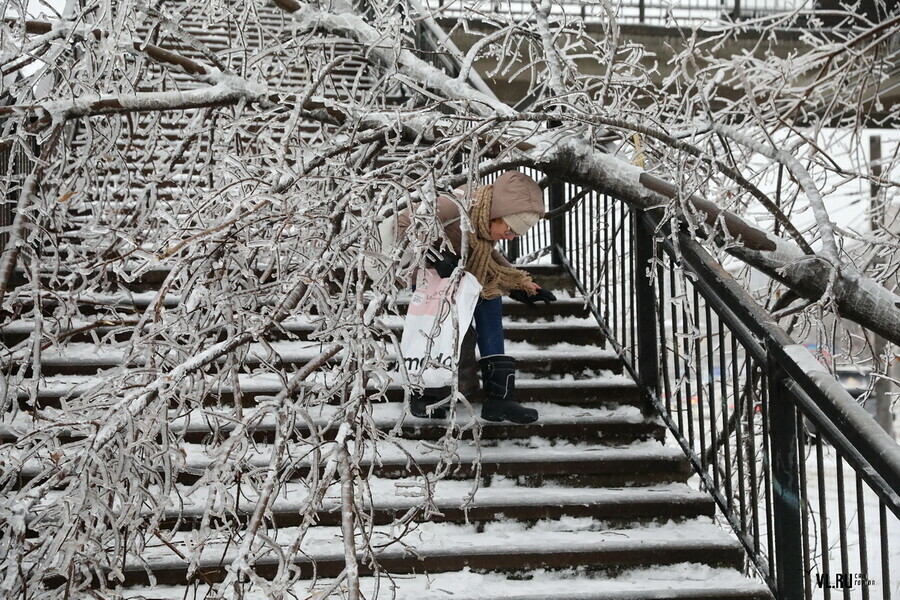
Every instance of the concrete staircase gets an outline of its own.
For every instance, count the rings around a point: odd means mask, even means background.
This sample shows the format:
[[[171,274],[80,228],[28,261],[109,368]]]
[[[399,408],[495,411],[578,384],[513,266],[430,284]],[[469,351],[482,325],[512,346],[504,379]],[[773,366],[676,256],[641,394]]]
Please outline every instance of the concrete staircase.
[[[393,386],[375,402],[360,407],[377,431],[396,433],[397,440],[384,439],[363,455],[357,472],[369,488],[364,498],[369,546],[360,545],[359,566],[367,598],[413,598],[521,599],[770,598],[766,587],[742,575],[744,555],[737,541],[716,523],[710,496],[687,485],[691,469],[681,451],[667,443],[661,423],[643,416],[638,391],[565,278],[554,266],[529,267],[538,282],[557,291],[560,301],[539,310],[511,302],[505,304],[508,352],[519,360],[519,399],[541,411],[541,420],[528,426],[482,422],[461,407],[453,431],[460,432],[448,467],[442,439],[448,436],[448,422],[413,418],[403,404],[402,388]],[[177,468],[175,501],[138,555],[125,560],[121,573],[107,582],[123,597],[174,598],[204,594],[226,576],[256,501],[254,492],[235,483],[235,504],[211,521],[207,505],[209,472],[222,467],[216,448],[235,428],[235,405],[230,390],[220,389],[204,398],[205,410],[174,416],[170,424],[186,460]],[[321,465],[300,457],[283,473],[284,485],[267,519],[267,536],[285,552],[282,558],[301,573],[294,593],[304,598],[309,585],[323,593],[336,584],[329,597],[341,597],[339,578],[345,568],[338,485],[332,486],[299,548],[288,551],[293,537],[304,525],[300,507],[308,492],[306,477]],[[128,327],[110,325],[83,331],[73,322],[68,350],[43,357],[41,371],[44,381],[36,398],[21,393],[19,414],[3,423],[3,443],[15,444],[40,424],[40,413],[72,401],[105,370],[119,367],[121,356],[113,347]],[[311,323],[297,317],[270,343],[278,348],[285,372],[300,368],[309,358]],[[289,452],[301,454],[308,448],[312,425],[326,445],[336,435],[338,406],[309,407],[314,422],[296,425],[289,438]],[[152,286],[153,274],[134,284],[128,307],[125,296],[93,300],[86,312],[101,320],[112,311],[118,320],[141,311]],[[246,474],[269,464],[276,424],[263,417],[246,436],[256,445],[239,469]],[[249,375],[241,382],[245,415],[282,388],[276,380],[258,380]],[[4,326],[0,332],[7,348],[23,342],[34,323],[19,321]],[[255,560],[254,569],[262,578],[275,577],[285,566],[271,551]],[[61,447],[84,436],[84,428],[57,432]],[[439,469],[444,472],[426,502],[426,477]],[[195,548],[195,533],[202,529],[213,537]],[[40,472],[26,466],[19,475],[22,484]],[[266,597],[258,586],[251,586],[245,598]],[[396,316],[385,320],[398,331],[403,320]],[[48,575],[49,586],[63,581]],[[106,343],[88,340],[94,334]]]
[[[712,497],[689,486],[690,466],[679,449],[665,441],[664,426],[643,414],[640,396],[564,273],[551,266],[529,266],[536,281],[558,293],[559,301],[536,309],[505,300],[507,351],[519,361],[518,399],[542,413],[539,422],[529,425],[487,423],[460,406],[455,423],[418,419],[408,414],[402,389],[396,385],[374,392],[359,408],[379,441],[363,454],[355,471],[365,520],[357,531],[362,592],[365,598],[484,600],[754,599],[770,598],[766,586],[742,574],[745,558],[738,542],[716,523]],[[273,419],[251,417],[284,388],[283,378],[304,367],[319,351],[315,318],[307,315],[289,318],[266,339],[250,345],[241,365],[238,392],[227,385],[204,386],[192,399],[191,411],[163,411],[169,437],[158,442],[177,446],[182,459],[171,463],[173,486],[159,501],[171,503],[160,518],[137,532],[143,547],[123,553],[117,569],[93,580],[99,597],[202,598],[229,574],[256,504],[257,493],[248,481],[270,463],[277,432]],[[36,380],[38,384],[8,389],[0,435],[0,462],[16,454],[52,422],[51,453],[24,460],[10,490],[43,476],[54,453],[77,452],[79,442],[98,428],[91,420],[59,426],[56,417],[104,385],[104,375],[125,368],[154,377],[146,362],[123,351],[130,339],[141,336],[140,317],[151,306],[174,311],[186,302],[177,289],[158,294],[169,271],[149,269],[122,278],[120,270],[106,272],[102,289],[82,289],[62,265],[43,278],[40,293],[9,294],[11,309],[0,323],[0,338],[7,351],[2,373],[6,381]],[[252,562],[262,580],[282,575],[287,564],[300,576],[291,591],[298,598],[346,598],[340,486],[329,488],[311,526],[301,515],[311,476],[323,466],[307,454],[314,436],[326,453],[338,430],[339,405],[323,404],[303,407],[310,421],[297,420],[286,441],[286,452],[294,457],[280,475],[281,489],[264,525],[270,549]],[[69,208],[65,234],[78,244],[80,221],[127,219],[131,203],[140,198],[173,200],[192,171],[179,160],[178,145],[188,141],[203,152],[226,150],[232,141],[179,130],[191,111],[170,118],[165,134],[151,146],[140,138],[111,140],[110,155],[120,159],[105,170],[101,181],[119,184],[124,174],[131,184],[98,186],[99,197]],[[213,51],[229,55],[230,33],[207,29],[201,12],[182,16],[181,24]],[[351,96],[365,85],[362,63],[345,62],[347,85],[335,85],[334,94]],[[253,423],[240,437],[252,447],[233,463],[221,449],[240,423]],[[275,7],[260,4],[264,27],[276,32],[285,20]],[[241,586],[242,599],[269,598],[263,581]],[[33,335],[37,331],[51,332],[53,340],[35,362]],[[60,525],[27,519],[26,536],[37,537]],[[299,67],[279,82],[288,91],[311,76]],[[395,333],[402,328],[403,302],[382,322]],[[68,573],[46,572],[47,587],[64,591]],[[194,57],[189,47],[167,42],[166,34],[153,34],[149,40]],[[231,495],[232,504],[211,510],[207,501],[218,493]],[[209,344],[228,338],[223,323],[206,332]],[[298,135],[323,135],[324,127],[300,125]],[[62,296],[78,305],[75,313],[57,301]],[[222,471],[234,471],[234,479],[223,489]],[[187,332],[166,332],[169,344]],[[173,72],[173,81],[189,86],[187,78]],[[301,544],[291,547],[296,536],[308,526]],[[23,286],[27,279],[20,272],[11,284]],[[50,492],[49,501],[66,500]]]

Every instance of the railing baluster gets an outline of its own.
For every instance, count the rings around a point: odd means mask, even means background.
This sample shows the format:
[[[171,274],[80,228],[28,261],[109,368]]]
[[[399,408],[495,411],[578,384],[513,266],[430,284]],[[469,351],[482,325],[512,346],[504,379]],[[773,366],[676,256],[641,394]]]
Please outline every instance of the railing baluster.
[[[746,501],[746,485],[744,467],[744,451],[743,424],[742,420],[743,414],[743,403],[747,402],[748,391],[742,392],[745,388],[741,384],[740,374],[741,370],[739,359],[739,346],[736,336],[732,336],[732,376],[734,381],[735,401],[733,413],[735,436],[735,452],[738,480],[738,503],[740,514],[740,520],[742,531],[746,531],[747,527],[746,514],[747,510]]]
[[[618,267],[616,257],[610,257],[608,253],[614,253],[616,245],[618,242],[617,238],[619,231],[615,210],[611,210],[611,225],[612,245],[607,251],[607,256],[613,288],[611,292],[612,303],[611,320],[612,333],[621,341],[620,331],[618,326],[619,322],[619,311],[618,300],[619,296],[618,289],[619,284],[618,273]]]
[[[605,195],[603,197],[603,248],[598,250],[598,254],[603,257],[602,266],[606,274],[607,259],[605,249],[610,248],[609,241],[609,196]],[[604,309],[604,319],[608,324],[610,320],[609,304],[609,295],[610,285],[606,284],[603,289],[604,299],[603,305]]]
[[[879,508],[880,533],[881,545],[881,580],[883,588],[883,600],[891,600],[891,586],[893,581],[890,576],[889,543],[887,512],[885,504],[881,502]]]
[[[805,600],[812,600],[812,581],[811,576],[812,570],[810,562],[811,553],[810,542],[810,520],[809,501],[807,482],[806,449],[807,438],[802,432],[798,437],[798,454],[800,458],[799,462],[801,517],[801,525],[803,548],[803,564],[805,591]],[[805,429],[801,421],[798,425],[799,430]]]
[[[705,418],[705,379],[703,359],[702,355],[703,339],[709,340],[709,315],[707,311],[707,320],[701,323],[700,307],[701,299],[699,292],[695,287],[694,321],[697,327],[699,336],[695,344],[695,360],[697,376],[697,398],[699,453],[702,468],[705,472],[707,468],[706,456],[707,448]]]
[[[869,571],[868,567],[867,544],[865,509],[863,483],[862,478],[857,474],[855,475],[856,485],[857,509],[857,524],[859,543],[860,563],[860,567],[857,572],[868,576]],[[870,597],[868,584],[862,586],[862,596],[863,600],[869,600]]]
[[[841,573],[844,577],[850,574],[849,567],[849,560],[847,522],[845,488],[845,484],[843,476],[843,460],[839,453],[836,457],[836,478],[838,502],[838,510],[839,522],[838,535],[840,542]],[[850,590],[844,586],[843,595],[845,600],[850,600]]]
[[[681,298],[682,290],[678,289],[676,278],[676,269],[674,264],[670,262],[669,277],[670,293],[670,297],[673,301],[670,304],[670,314],[672,333],[672,362],[675,387],[674,394],[675,410],[677,415],[678,431],[684,433],[684,416],[682,408],[683,384],[680,371],[681,367],[680,349],[678,341],[679,336],[678,325],[679,322],[677,304],[676,298]]]
[[[619,255],[621,262],[621,279],[619,288],[621,296],[620,312],[622,320],[620,333],[620,341],[623,348],[627,347],[628,343],[627,328],[625,322],[625,318],[627,314],[627,295],[630,286],[627,284],[626,261],[626,244],[627,240],[626,223],[626,214],[627,208],[624,203],[618,203],[619,209],[619,244],[620,250]]]
[[[552,256],[552,263],[555,265],[563,265],[563,257],[566,250],[566,229],[565,224],[567,219],[553,219],[550,223],[550,241]],[[549,186],[549,209],[554,210],[562,207],[566,204],[565,184],[557,180],[552,180]]]
[[[694,442],[693,411],[692,407],[693,401],[693,389],[691,373],[691,345],[696,343],[694,336],[694,332],[688,317],[688,306],[682,305],[681,315],[682,317],[684,365],[686,418],[688,425],[686,435],[689,447],[693,449],[695,447]],[[684,293],[686,299],[688,291],[685,288]]]
[[[722,425],[721,441],[724,451],[724,468],[723,479],[725,487],[725,492],[729,511],[733,511],[733,499],[731,465],[731,459],[730,436],[728,431],[729,411],[728,401],[730,396],[728,388],[728,377],[729,369],[727,368],[724,324],[719,321],[719,353],[720,373]]]
[[[656,328],[656,294],[651,279],[649,270],[653,268],[653,259],[655,255],[655,246],[652,230],[643,219],[636,219],[635,228],[635,250],[634,254],[635,268],[635,304],[637,304],[637,315],[636,319],[638,342],[638,371],[641,384],[651,399],[657,399],[659,388],[658,371],[659,367]]]
[[[596,192],[592,192],[587,196],[590,202],[589,209],[589,221],[591,225],[591,237],[594,243],[591,244],[590,259],[589,264],[595,267],[599,265],[598,254],[598,247],[600,235],[599,220],[599,213],[597,208],[598,200]],[[599,294],[595,292],[598,281],[596,268],[591,268],[587,271],[591,274],[588,283],[588,288],[592,293],[596,294],[595,303],[599,302]]]
[[[759,528],[759,505],[757,465],[756,452],[756,438],[755,425],[756,411],[755,398],[753,394],[756,372],[752,360],[747,358],[748,399],[746,403],[747,445],[749,476],[749,490],[750,498],[748,504],[751,516],[752,537],[754,541],[754,551],[758,554],[760,533]],[[803,472],[801,468],[801,481],[804,481]],[[803,461],[800,461],[802,467]]]
[[[671,414],[672,389],[669,371],[669,350],[667,342],[665,310],[667,293],[666,292],[666,281],[664,269],[668,267],[669,262],[666,257],[662,257],[663,259],[657,264],[657,284],[659,300],[657,304],[657,321],[659,332],[659,351],[662,362],[660,371],[663,376],[663,386],[664,396],[662,403],[662,408],[666,413]]]
[[[720,489],[719,472],[717,465],[718,441],[717,431],[716,406],[715,355],[715,351],[713,342],[714,336],[714,330],[711,313],[712,309],[707,303],[706,310],[707,334],[707,356],[710,384],[708,389],[709,405],[709,423],[710,445],[709,454],[704,453],[703,461],[707,468],[711,467],[714,485],[716,489]]]
[[[821,435],[817,435],[816,442],[817,478],[819,498],[819,532],[821,543],[821,573],[827,575],[831,572],[830,567],[830,560],[828,527],[827,514],[828,514],[826,493],[827,492],[824,469],[823,441]],[[830,587],[824,586],[824,600],[830,600]]]
[[[630,335],[631,345],[631,361],[634,362],[638,354],[637,346],[639,342],[638,338],[635,297],[636,293],[637,267],[634,261],[636,252],[637,238],[637,219],[635,214],[629,211],[629,233],[628,237],[629,243],[629,255],[630,261],[628,262],[630,273],[629,280],[633,283],[629,286],[630,292],[630,300],[629,304],[630,322],[633,328]]]
[[[770,558],[768,576],[770,580],[775,580],[775,562],[771,559],[774,555],[774,525],[772,517],[773,511],[773,483],[771,475],[772,453],[770,426],[769,377],[764,369],[761,379],[760,391],[762,396],[762,441],[763,451],[762,464],[768,466],[764,470],[764,482],[766,509],[766,528],[767,554]]]

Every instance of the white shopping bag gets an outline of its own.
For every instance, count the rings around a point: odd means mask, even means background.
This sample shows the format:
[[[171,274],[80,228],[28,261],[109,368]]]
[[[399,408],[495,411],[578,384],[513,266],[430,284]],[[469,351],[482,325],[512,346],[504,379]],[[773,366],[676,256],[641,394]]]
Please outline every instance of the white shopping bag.
[[[410,383],[428,388],[442,387],[450,384],[453,375],[452,366],[459,355],[464,335],[469,327],[482,287],[471,273],[464,273],[458,283],[453,286],[451,278],[441,279],[434,269],[425,269],[420,274],[418,285],[411,299],[403,330],[400,346],[401,359],[406,368]]]

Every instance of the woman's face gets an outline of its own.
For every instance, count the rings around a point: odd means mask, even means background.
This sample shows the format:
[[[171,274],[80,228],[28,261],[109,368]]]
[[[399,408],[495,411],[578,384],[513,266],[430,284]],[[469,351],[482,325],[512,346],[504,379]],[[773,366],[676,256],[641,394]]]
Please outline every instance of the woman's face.
[[[510,240],[516,237],[518,235],[509,228],[505,221],[501,218],[497,218],[490,221],[490,228],[491,240],[495,241],[506,240]]]

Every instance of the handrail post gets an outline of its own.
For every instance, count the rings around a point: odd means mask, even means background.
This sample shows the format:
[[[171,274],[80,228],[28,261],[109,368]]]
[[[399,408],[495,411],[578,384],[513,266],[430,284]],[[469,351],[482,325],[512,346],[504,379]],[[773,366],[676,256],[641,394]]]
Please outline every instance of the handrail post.
[[[637,213],[634,218],[635,233],[634,238],[634,275],[638,356],[638,372],[641,387],[651,399],[658,400],[659,396],[659,367],[656,313],[656,293],[650,271],[653,267],[654,259],[657,254],[653,228],[644,214]],[[650,410],[649,404],[645,409]]]
[[[800,499],[798,427],[799,421],[795,405],[790,402],[783,384],[784,372],[769,351],[768,356],[769,369],[768,375],[769,419],[771,442],[771,457],[774,499],[773,506],[776,580],[779,598],[803,598],[804,584],[802,521]]]
[[[518,238],[514,238],[507,241],[506,249],[505,253],[508,260],[514,263],[521,255],[521,247],[520,242]]]
[[[559,266],[564,264],[563,256],[567,247],[565,219],[565,215],[561,214],[555,218],[551,219],[549,224],[549,228],[552,264]],[[565,183],[557,180],[553,180],[548,187],[549,210],[552,211],[565,205],[566,201],[565,194]]]

